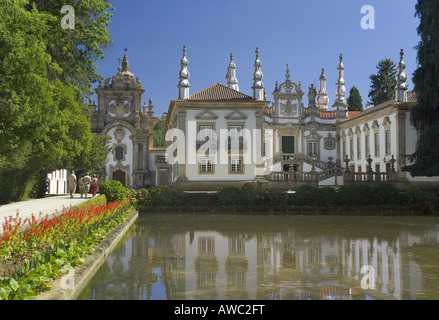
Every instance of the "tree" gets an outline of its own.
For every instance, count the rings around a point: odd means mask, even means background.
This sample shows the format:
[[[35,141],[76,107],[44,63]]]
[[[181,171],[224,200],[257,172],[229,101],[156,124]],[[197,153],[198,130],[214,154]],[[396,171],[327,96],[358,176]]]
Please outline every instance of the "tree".
[[[108,27],[112,16],[111,11],[115,9],[110,5],[110,0],[95,0],[91,1],[75,0],[29,0],[29,6],[33,6],[40,12],[46,13],[52,17],[47,23],[48,31],[44,34],[47,41],[47,50],[53,63],[60,67],[57,70],[49,69],[48,75],[49,79],[53,79],[57,78],[73,88],[78,95],[78,101],[83,101],[92,95],[92,84],[103,79],[97,72],[95,61],[104,58],[103,51],[111,45],[112,41],[109,36],[109,32]],[[74,9],[75,21],[74,29],[64,29],[60,27],[62,19],[64,15],[60,10],[66,5],[71,5]]]
[[[351,111],[362,111],[363,109],[363,105],[362,98],[359,91],[357,87],[353,86],[350,91],[349,96],[347,100],[348,106],[348,110]]]
[[[165,130],[167,113],[165,111],[154,128],[154,136],[153,141],[154,147],[166,147],[167,145],[166,141],[165,140]]]
[[[418,0],[416,7],[416,16],[420,18],[420,23],[417,29],[418,34],[421,39],[417,47],[417,58],[418,66],[413,75],[414,90],[417,95],[417,105],[411,109],[410,120],[412,124],[417,130],[419,134],[419,138],[415,152],[407,158],[413,163],[404,168],[413,176],[439,176],[439,63],[439,31],[437,27],[437,22],[439,18],[439,3],[435,0]]]
[[[368,96],[370,99],[370,103],[377,105],[390,100],[395,97],[396,76],[397,72],[396,65],[391,59],[386,58],[378,62],[377,69],[378,69],[377,74],[373,74],[369,77],[372,83],[370,89]]]
[[[90,157],[106,152],[106,148],[95,141],[91,132],[89,120],[78,98],[78,93],[73,86],[48,74],[60,74],[64,72],[52,58],[48,49],[50,25],[57,18],[48,13],[38,11],[35,6],[28,6],[28,0],[1,0],[0,6],[0,57],[0,128],[0,204],[44,195],[46,190],[45,179],[48,173],[56,169],[73,168],[78,159],[87,160],[92,169],[102,165],[100,157]]]

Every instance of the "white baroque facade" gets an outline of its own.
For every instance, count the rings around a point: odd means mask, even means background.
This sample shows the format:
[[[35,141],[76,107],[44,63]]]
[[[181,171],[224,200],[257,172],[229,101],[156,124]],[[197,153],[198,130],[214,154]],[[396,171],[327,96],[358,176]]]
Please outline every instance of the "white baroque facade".
[[[272,102],[268,101],[263,79],[259,49],[256,49],[255,70],[253,76],[252,97],[240,92],[236,75],[236,65],[231,54],[225,85],[217,83],[190,96],[187,50],[184,46],[181,64],[178,100],[172,100],[168,114],[167,125],[174,147],[168,155],[173,167],[172,183],[179,188],[185,190],[217,189],[227,185],[242,186],[255,181],[282,188],[293,188],[302,184],[310,184],[318,186],[335,186],[348,182],[367,182],[392,181],[403,185],[408,182],[431,187],[439,185],[438,178],[412,177],[401,169],[407,164],[407,156],[415,151],[417,137],[416,132],[410,123],[410,110],[416,103],[416,95],[407,92],[405,65],[401,49],[395,99],[359,112],[348,111],[344,73],[343,55],[340,55],[337,67],[336,98],[330,111],[326,83],[327,79],[323,68],[319,80],[319,89],[311,85],[306,94],[302,89],[302,83],[292,81],[288,64],[285,79],[281,84],[276,83]],[[237,141],[239,159],[234,159],[230,144],[236,134],[231,131],[236,128],[242,133]],[[354,177],[348,181],[343,180],[343,171],[347,171],[346,164]],[[181,135],[175,134],[176,129]]]
[[[390,181],[402,186],[415,185],[431,188],[439,187],[439,177],[412,177],[401,169],[408,164],[407,156],[415,151],[417,139],[416,130],[410,125],[410,109],[416,105],[416,94],[407,91],[405,65],[401,50],[395,98],[380,105],[369,107],[362,111],[348,111],[344,73],[343,54],[339,58],[334,100],[331,107],[326,86],[327,79],[323,68],[319,80],[319,89],[311,84],[305,92],[300,81],[293,81],[287,64],[284,82],[276,84],[270,102],[263,81],[262,64],[258,47],[255,52],[252,96],[240,92],[234,58],[231,54],[224,85],[217,83],[190,95],[189,66],[186,46],[179,66],[178,99],[171,100],[166,121],[166,137],[169,144],[168,148],[153,148],[153,129],[158,120],[153,114],[152,101],[141,103],[145,90],[131,72],[126,54],[117,74],[107,79],[96,89],[98,104],[90,104],[93,111],[91,126],[94,133],[109,136],[111,149],[106,166],[96,171],[101,182],[116,178],[126,187],[168,185],[183,190],[215,190],[227,186],[240,187],[257,182],[276,188],[293,189],[303,184],[318,186],[336,186],[348,183]],[[347,180],[345,174],[348,170],[353,176]]]

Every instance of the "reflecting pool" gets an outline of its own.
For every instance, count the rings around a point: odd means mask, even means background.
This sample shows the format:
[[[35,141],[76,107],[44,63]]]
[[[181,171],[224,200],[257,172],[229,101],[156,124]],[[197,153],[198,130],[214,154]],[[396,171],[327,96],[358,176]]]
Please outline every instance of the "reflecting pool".
[[[260,300],[383,299],[439,299],[439,217],[332,216],[262,215],[140,214],[135,224],[80,295],[79,300],[186,300],[222,300],[243,299]]]

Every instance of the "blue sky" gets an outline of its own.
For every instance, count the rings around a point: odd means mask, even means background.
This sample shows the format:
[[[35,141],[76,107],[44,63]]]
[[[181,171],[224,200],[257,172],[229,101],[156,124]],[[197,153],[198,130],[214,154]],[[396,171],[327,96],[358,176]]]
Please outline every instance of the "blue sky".
[[[190,95],[217,82],[224,84],[230,53],[234,54],[240,91],[251,96],[252,77],[254,69],[255,48],[259,47],[264,77],[263,81],[270,101],[276,81],[283,82],[285,78],[286,63],[290,66],[291,81],[301,82],[303,91],[307,92],[312,82],[317,86],[321,70],[325,68],[331,107],[335,99],[336,70],[340,53],[344,56],[346,86],[348,92],[353,85],[358,86],[365,105],[370,87],[369,75],[375,73],[378,61],[387,57],[398,63],[400,48],[405,50],[409,90],[413,89],[411,76],[416,67],[416,46],[419,40],[416,29],[420,20],[414,15],[416,0],[264,0],[188,0],[184,1],[166,0],[159,1],[141,0],[113,0],[112,4],[115,8],[109,29],[113,43],[112,47],[105,51],[105,59],[97,63],[99,73],[105,77],[111,77],[117,72],[118,62],[127,47],[131,70],[140,79],[146,91],[143,97],[145,101],[152,97],[156,117],[166,112],[170,101],[177,98],[178,93],[177,86],[183,45],[187,45],[191,88]],[[371,5],[375,10],[375,29],[362,29],[361,21],[365,15],[360,12],[364,5]]]

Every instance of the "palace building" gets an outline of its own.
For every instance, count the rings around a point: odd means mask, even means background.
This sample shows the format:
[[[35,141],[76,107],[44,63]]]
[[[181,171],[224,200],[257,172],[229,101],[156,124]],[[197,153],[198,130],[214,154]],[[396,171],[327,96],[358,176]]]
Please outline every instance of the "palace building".
[[[131,71],[126,53],[116,75],[103,81],[96,90],[98,103],[89,103],[92,110],[91,126],[93,133],[107,135],[112,150],[105,167],[95,170],[100,181],[118,180],[126,187],[168,185],[180,190],[193,191],[217,190],[227,186],[241,187],[256,183],[274,188],[293,189],[304,184],[316,186],[337,186],[345,184],[387,182],[395,183],[400,188],[415,186],[431,189],[439,187],[439,177],[413,177],[401,169],[408,164],[408,156],[416,150],[417,134],[410,122],[410,109],[417,104],[415,93],[407,91],[404,54],[401,49],[395,98],[376,106],[369,106],[363,111],[348,111],[344,73],[343,54],[338,57],[336,86],[336,100],[331,104],[326,87],[327,79],[323,68],[319,80],[319,87],[302,88],[301,82],[292,80],[287,64],[283,83],[276,82],[270,102],[263,81],[262,64],[259,49],[255,50],[252,96],[240,92],[234,57],[231,53],[224,85],[217,82],[198,92],[190,94],[189,62],[185,46],[180,65],[177,99],[171,100],[166,121],[166,136],[169,146],[164,148],[153,148],[153,129],[159,120],[154,115],[152,101],[146,103],[142,97],[145,92],[140,80]]]
[[[292,81],[288,64],[284,81],[280,84],[276,83],[272,96],[272,101],[268,101],[263,79],[260,51],[256,49],[253,78],[252,97],[240,92],[236,72],[236,65],[231,54],[225,84],[217,83],[190,96],[190,90],[187,51],[184,47],[179,80],[179,99],[171,101],[167,122],[167,130],[178,130],[174,138],[180,138],[178,148],[170,150],[180,155],[172,157],[172,180],[175,187],[182,190],[216,190],[225,186],[242,186],[257,182],[275,188],[292,189],[303,184],[318,186],[334,186],[351,183],[393,182],[402,188],[412,185],[430,188],[439,186],[439,177],[412,177],[401,169],[408,164],[407,156],[415,151],[417,137],[416,130],[410,125],[410,109],[417,104],[414,92],[407,92],[405,65],[401,49],[395,98],[377,106],[372,106],[361,112],[348,111],[342,54],[337,65],[336,97],[331,110],[326,85],[327,79],[323,68],[319,80],[319,88],[310,85],[305,93],[300,82]]]

